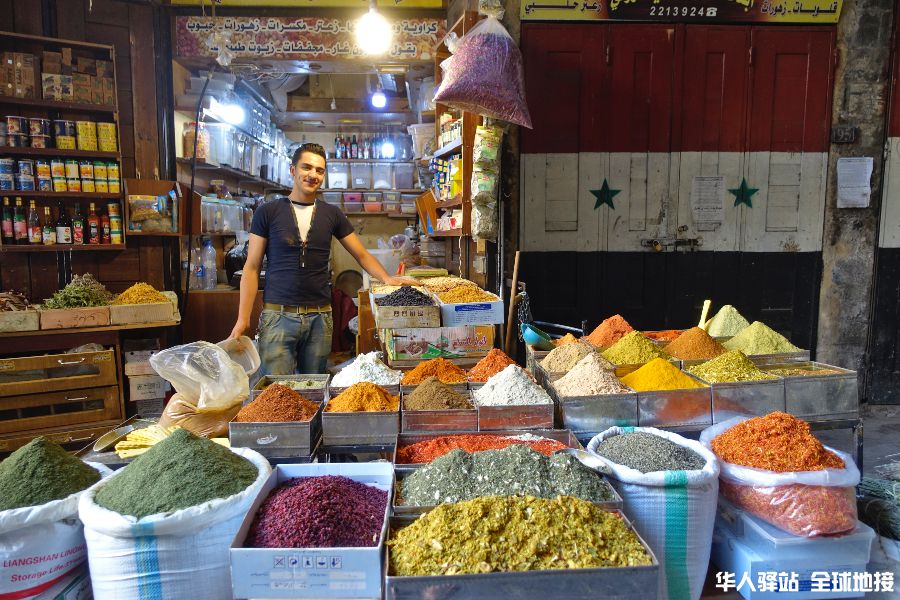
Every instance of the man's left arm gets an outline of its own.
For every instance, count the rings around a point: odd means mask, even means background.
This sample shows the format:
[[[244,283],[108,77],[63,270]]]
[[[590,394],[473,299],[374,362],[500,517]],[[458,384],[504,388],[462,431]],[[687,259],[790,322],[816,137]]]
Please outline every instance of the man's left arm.
[[[401,285],[405,284],[414,285],[418,284],[417,280],[405,277],[397,277],[389,274],[383,266],[363,245],[358,235],[354,232],[339,239],[339,241],[342,245],[371,277],[375,278],[389,285]]]

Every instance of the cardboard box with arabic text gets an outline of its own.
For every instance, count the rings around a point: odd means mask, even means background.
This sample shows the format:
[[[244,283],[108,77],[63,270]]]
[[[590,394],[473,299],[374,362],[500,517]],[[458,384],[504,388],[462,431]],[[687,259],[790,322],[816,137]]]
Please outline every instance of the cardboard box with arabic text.
[[[379,330],[390,360],[425,360],[439,357],[448,358],[468,358],[483,357],[493,348],[495,329],[493,325],[474,325],[470,326],[431,328],[387,329]]]

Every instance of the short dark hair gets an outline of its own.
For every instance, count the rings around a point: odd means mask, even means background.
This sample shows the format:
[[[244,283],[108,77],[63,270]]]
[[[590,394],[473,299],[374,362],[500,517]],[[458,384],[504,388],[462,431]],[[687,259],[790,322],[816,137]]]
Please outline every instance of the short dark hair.
[[[315,143],[304,143],[298,146],[293,155],[291,164],[296,165],[304,152],[312,153],[320,156],[327,161],[326,151],[322,145]]]

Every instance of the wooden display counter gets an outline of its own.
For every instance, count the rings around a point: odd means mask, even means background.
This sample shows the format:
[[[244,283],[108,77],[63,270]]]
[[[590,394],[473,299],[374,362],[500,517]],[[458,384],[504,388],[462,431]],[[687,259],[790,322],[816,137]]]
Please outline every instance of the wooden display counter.
[[[188,295],[188,300],[183,319],[183,342],[204,341],[215,343],[228,338],[235,324],[237,318],[240,298],[240,290],[232,288],[222,288],[214,290],[191,290]],[[252,338],[256,335],[259,317],[262,310],[263,293],[259,290],[251,316],[249,329],[246,335]]]

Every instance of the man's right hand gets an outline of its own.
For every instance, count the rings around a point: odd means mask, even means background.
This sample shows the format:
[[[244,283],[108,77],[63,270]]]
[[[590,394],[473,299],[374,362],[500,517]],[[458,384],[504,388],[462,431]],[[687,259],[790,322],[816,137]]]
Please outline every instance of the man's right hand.
[[[249,328],[249,322],[244,322],[238,321],[235,325],[228,339],[238,338],[242,336],[246,333]]]

